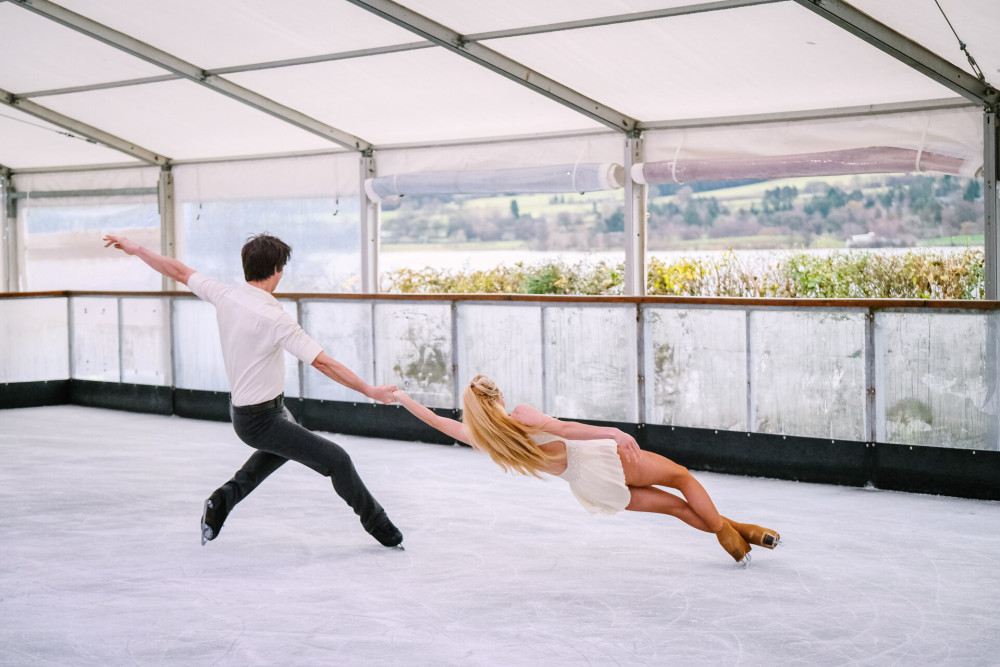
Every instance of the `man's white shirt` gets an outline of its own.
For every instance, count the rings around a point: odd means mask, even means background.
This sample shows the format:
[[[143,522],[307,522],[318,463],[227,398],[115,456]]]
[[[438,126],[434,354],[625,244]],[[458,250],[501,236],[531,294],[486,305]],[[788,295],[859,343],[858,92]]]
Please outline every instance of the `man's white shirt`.
[[[252,405],[273,399],[284,391],[285,366],[284,350],[307,364],[311,364],[322,351],[322,347],[305,333],[293,317],[286,312],[272,294],[246,283],[235,285],[218,282],[196,271],[188,280],[188,286],[195,295],[213,305],[216,310],[224,363],[231,390],[231,402],[237,406]]]

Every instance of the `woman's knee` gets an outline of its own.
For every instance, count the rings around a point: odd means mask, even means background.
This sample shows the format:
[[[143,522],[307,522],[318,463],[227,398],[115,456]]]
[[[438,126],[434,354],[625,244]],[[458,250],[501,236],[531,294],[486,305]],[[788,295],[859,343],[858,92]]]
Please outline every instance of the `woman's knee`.
[[[672,480],[671,486],[680,489],[696,481],[689,469],[683,466],[675,464],[675,467],[671,474]]]

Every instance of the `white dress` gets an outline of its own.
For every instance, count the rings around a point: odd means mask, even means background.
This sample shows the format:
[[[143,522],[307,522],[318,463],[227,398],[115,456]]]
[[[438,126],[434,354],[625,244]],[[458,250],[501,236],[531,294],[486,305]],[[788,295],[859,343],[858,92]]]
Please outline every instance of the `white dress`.
[[[615,441],[611,439],[576,441],[558,437],[545,433],[538,433],[531,436],[538,445],[554,441],[565,442],[567,454],[567,468],[559,477],[567,481],[573,494],[581,505],[592,514],[614,514],[624,510],[631,500],[630,490],[626,484],[624,472]]]

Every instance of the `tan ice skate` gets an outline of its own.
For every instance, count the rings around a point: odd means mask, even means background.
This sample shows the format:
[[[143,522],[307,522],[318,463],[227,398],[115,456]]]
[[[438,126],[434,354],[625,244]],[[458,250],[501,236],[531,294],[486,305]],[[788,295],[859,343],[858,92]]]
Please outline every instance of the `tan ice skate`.
[[[721,546],[736,560],[738,565],[745,568],[749,566],[751,558],[749,554],[751,547],[748,543],[736,530],[728,521],[724,520],[722,528],[715,534]]]
[[[775,531],[757,525],[740,523],[727,518],[723,517],[739,534],[740,536],[752,545],[761,546],[769,549],[773,549],[780,544],[780,535]]]

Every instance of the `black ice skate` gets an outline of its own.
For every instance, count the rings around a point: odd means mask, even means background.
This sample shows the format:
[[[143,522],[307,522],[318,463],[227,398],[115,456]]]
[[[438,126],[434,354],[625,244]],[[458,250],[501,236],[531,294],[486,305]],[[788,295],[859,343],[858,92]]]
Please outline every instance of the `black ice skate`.
[[[366,530],[380,543],[384,546],[397,548],[401,550],[404,548],[401,545],[404,536],[383,512],[380,519],[370,528],[366,526]]]
[[[222,526],[229,513],[222,493],[217,489],[204,504],[201,520],[201,543],[203,547],[207,542],[216,538],[221,531]]]

